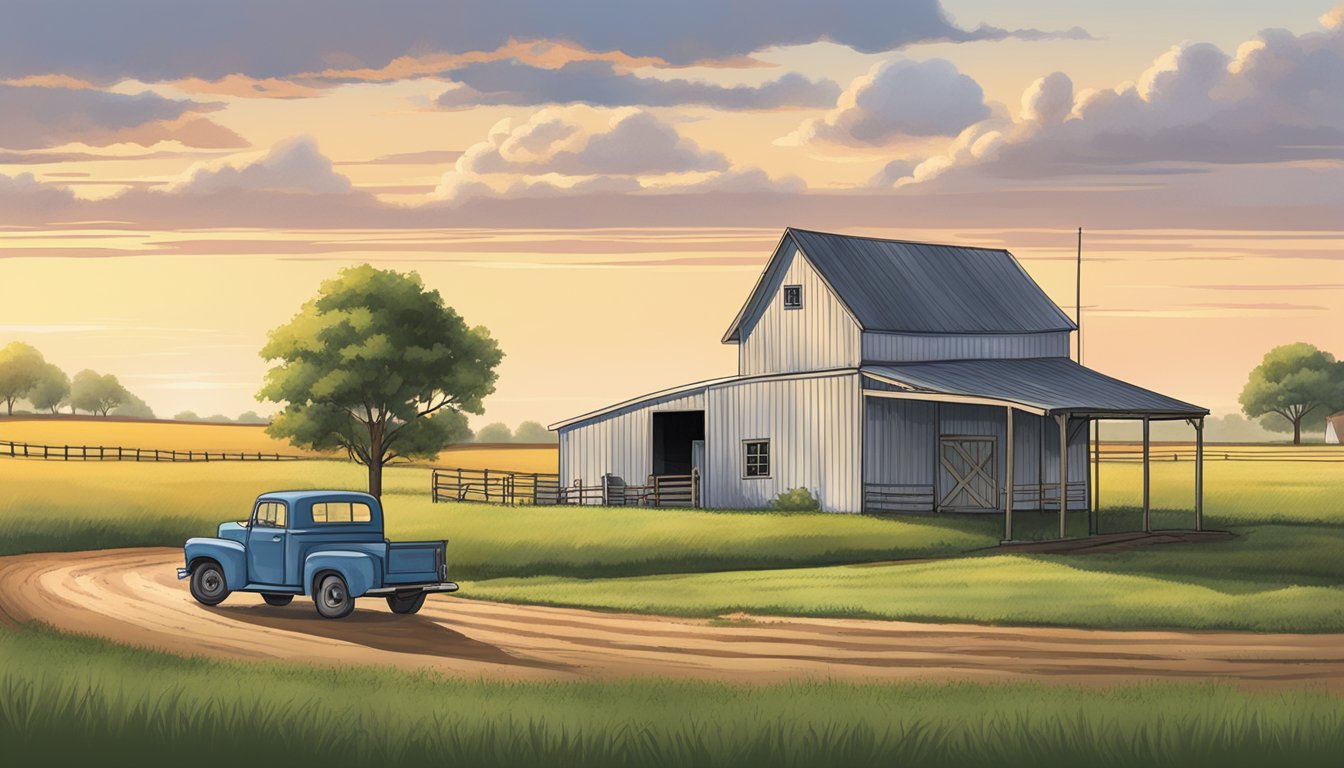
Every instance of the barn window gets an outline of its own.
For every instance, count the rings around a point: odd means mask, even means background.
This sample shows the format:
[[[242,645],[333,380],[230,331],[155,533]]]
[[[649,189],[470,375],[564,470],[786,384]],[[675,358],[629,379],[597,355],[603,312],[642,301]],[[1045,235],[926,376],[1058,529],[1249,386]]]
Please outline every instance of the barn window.
[[[743,477],[748,478],[768,478],[770,474],[770,449],[768,440],[750,440],[744,442],[744,454]]]
[[[783,288],[784,309],[800,309],[802,306],[802,285],[788,285]]]

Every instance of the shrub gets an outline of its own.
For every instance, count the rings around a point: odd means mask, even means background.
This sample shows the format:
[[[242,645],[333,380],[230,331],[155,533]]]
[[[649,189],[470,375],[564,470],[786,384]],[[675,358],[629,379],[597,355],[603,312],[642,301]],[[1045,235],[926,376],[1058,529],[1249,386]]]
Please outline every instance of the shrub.
[[[771,509],[778,511],[799,512],[813,512],[820,511],[820,503],[806,487],[798,487],[780,493],[771,503]]]

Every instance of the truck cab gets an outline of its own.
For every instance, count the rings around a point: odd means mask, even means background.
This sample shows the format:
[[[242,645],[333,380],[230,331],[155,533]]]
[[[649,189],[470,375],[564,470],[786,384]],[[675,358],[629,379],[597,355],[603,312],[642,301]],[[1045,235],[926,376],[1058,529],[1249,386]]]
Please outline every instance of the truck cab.
[[[178,569],[178,579],[189,579],[192,596],[203,605],[216,606],[234,592],[259,592],[268,604],[284,607],[297,595],[311,595],[319,614],[328,618],[343,618],[353,610],[356,597],[383,596],[394,613],[417,613],[429,593],[457,591],[457,585],[447,580],[446,541],[394,542],[385,539],[383,509],[376,496],[346,491],[283,491],[258,496],[246,521],[220,523],[215,537],[189,538],[184,547],[185,567]]]

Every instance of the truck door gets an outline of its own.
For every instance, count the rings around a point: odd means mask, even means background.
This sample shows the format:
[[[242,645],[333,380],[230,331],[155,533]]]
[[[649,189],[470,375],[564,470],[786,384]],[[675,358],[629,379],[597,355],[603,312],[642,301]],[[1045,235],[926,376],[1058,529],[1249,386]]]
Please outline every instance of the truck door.
[[[264,501],[257,504],[249,529],[246,550],[248,581],[252,583],[278,585],[285,585],[285,566],[287,510],[285,503],[274,501]]]

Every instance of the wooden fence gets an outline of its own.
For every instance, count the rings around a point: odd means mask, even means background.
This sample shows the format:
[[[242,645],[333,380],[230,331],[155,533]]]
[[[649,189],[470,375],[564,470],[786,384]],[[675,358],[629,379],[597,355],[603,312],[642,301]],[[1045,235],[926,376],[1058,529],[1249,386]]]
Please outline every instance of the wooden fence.
[[[1344,447],[1324,444],[1316,446],[1304,446],[1284,448],[1205,445],[1204,452],[1204,462],[1223,461],[1263,462],[1269,461],[1290,462],[1344,462]],[[1193,446],[1167,446],[1153,445],[1150,450],[1150,462],[1193,462],[1196,458],[1196,452]],[[1141,463],[1143,459],[1142,447],[1113,448],[1104,446],[1100,454],[1102,463]]]
[[[143,449],[118,446],[101,446],[43,445],[6,441],[0,441],[0,457],[68,461],[134,461],[157,462],[282,461],[303,460],[311,457],[273,453],[232,451]]]
[[[671,476],[650,476],[644,485],[629,485],[609,475],[599,484],[586,484],[576,479],[572,485],[561,485],[559,476],[554,474],[516,472],[504,470],[450,468],[435,468],[432,473],[432,498],[434,502],[460,501],[494,503],[505,505],[588,505],[619,506],[698,507],[701,503],[699,474]]]

